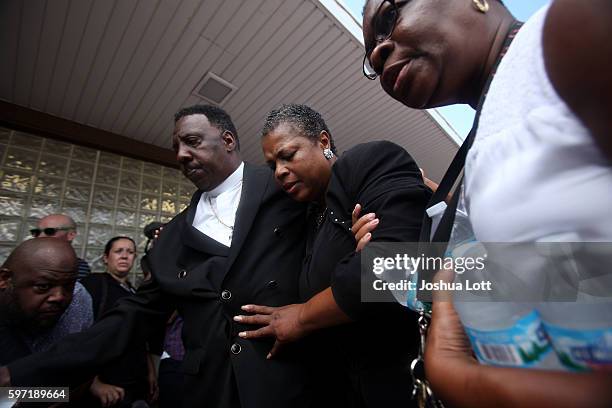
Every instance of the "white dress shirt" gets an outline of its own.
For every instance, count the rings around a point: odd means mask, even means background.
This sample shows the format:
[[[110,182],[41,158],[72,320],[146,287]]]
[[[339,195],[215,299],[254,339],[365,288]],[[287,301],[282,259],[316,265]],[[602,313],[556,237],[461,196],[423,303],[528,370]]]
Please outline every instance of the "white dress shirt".
[[[241,197],[244,163],[241,163],[239,167],[215,189],[207,192],[203,192],[198,203],[192,225],[200,231],[209,237],[230,248],[233,235],[233,228],[235,223],[236,213]]]

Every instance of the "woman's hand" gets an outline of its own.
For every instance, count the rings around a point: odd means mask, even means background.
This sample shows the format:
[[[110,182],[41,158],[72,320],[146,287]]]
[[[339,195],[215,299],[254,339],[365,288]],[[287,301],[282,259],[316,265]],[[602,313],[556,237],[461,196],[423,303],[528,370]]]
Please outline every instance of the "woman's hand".
[[[447,291],[435,291],[432,306],[432,317],[428,333],[425,355],[425,364],[427,368],[428,379],[435,382],[439,376],[443,378],[448,377],[447,363],[454,362],[467,365],[478,364],[473,355],[471,345],[458,315],[452,303],[452,293]],[[434,277],[435,281],[453,282],[455,273],[451,270],[441,270]]]
[[[91,392],[100,402],[103,407],[110,407],[116,404],[122,400],[125,396],[125,392],[123,388],[102,382],[96,375],[90,387]]]
[[[9,387],[11,384],[10,373],[7,367],[6,366],[2,366],[1,368],[0,366],[0,387]]]
[[[352,227],[351,229],[357,242],[356,252],[361,251],[365,246],[371,240],[372,236],[371,232],[375,229],[379,222],[374,213],[369,213],[361,217],[360,216],[362,207],[357,203],[352,213]]]
[[[473,386],[479,364],[473,356],[471,345],[459,317],[452,303],[452,292],[444,291],[437,291],[433,292],[432,315],[424,354],[426,376],[437,396],[447,403],[462,405],[455,397],[470,391],[468,387]],[[440,270],[434,277],[434,281],[443,281],[449,283],[454,280],[454,272],[450,270]]]
[[[456,311],[451,301],[437,301],[432,303],[432,317],[429,329],[425,353],[425,364],[428,378],[434,387],[438,379],[447,382],[449,374],[448,369],[448,363],[456,363],[460,365],[470,366],[479,363],[473,356],[471,345]]]
[[[249,316],[239,315],[234,317],[235,321],[246,324],[264,325],[256,330],[239,332],[239,337],[247,339],[267,337],[276,337],[276,342],[267,357],[269,359],[277,355],[280,348],[285,344],[298,340],[307,335],[310,331],[302,321],[301,316],[304,308],[304,304],[294,304],[281,307],[271,307],[255,305],[248,305],[242,306],[242,310],[256,314]]]

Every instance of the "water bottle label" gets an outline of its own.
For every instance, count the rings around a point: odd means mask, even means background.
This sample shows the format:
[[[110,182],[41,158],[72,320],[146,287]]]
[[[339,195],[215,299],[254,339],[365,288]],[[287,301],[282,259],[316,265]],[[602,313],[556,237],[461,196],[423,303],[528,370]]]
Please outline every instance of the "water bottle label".
[[[548,334],[552,341],[555,350],[562,364],[567,368],[574,371],[612,370],[612,328],[595,329],[587,330],[568,329],[545,323],[545,327]]]
[[[552,349],[550,342],[538,313],[534,310],[518,320],[514,326],[501,330],[481,330],[465,327],[475,353],[479,361],[485,364],[510,367],[531,367],[538,366]]]

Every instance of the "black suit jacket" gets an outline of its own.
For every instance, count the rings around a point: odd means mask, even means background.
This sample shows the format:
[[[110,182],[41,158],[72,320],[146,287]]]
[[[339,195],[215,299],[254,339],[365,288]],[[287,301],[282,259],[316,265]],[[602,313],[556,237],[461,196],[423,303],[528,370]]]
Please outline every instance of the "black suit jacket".
[[[241,200],[238,208],[232,245],[229,249],[201,233],[191,225],[201,192],[195,194],[189,207],[165,226],[161,236],[148,256],[153,278],[139,289],[136,296],[123,299],[90,330],[66,339],[47,353],[24,359],[9,365],[13,385],[74,384],[87,373],[91,374],[101,365],[116,359],[134,336],[148,334],[162,326],[176,307],[184,319],[183,340],[186,351],[183,366],[186,376],[184,406],[230,407],[257,408],[310,406],[310,382],[303,355],[290,349],[277,359],[267,360],[266,356],[272,345],[272,340],[242,340],[237,334],[248,328],[233,321],[232,317],[241,313],[240,306],[247,304],[284,305],[298,302],[298,279],[303,250],[303,234],[305,219],[305,207],[289,199],[276,185],[269,169],[245,164]]]
[[[347,151],[334,164],[326,198],[327,211],[325,220],[308,247],[300,288],[303,297],[307,299],[330,285],[339,307],[355,322],[327,330],[326,344],[333,350],[331,360],[335,361],[350,380],[349,400],[353,406],[365,407],[410,406],[412,389],[409,364],[416,357],[419,337],[416,314],[396,302],[389,292],[386,297],[379,293],[375,299],[386,298],[386,302],[369,303],[362,300],[362,283],[367,288],[376,277],[367,267],[362,271],[360,253],[355,253],[356,242],[351,231],[351,214],[356,203],[363,206],[362,214],[375,212],[380,221],[372,236],[372,242],[418,242],[422,218],[431,193],[424,185],[420,171],[414,160],[403,148],[390,142],[371,142],[358,145]]]

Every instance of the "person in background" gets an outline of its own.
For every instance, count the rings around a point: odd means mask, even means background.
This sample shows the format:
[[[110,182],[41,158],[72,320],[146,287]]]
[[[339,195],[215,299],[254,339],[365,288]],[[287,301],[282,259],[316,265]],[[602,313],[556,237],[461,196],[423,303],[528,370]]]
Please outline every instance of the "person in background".
[[[30,232],[34,238],[43,237],[54,237],[72,243],[77,235],[77,225],[71,217],[63,214],[52,214],[44,217],[39,220],[36,228],[31,229]],[[89,264],[84,260],[78,257],[78,279],[81,279],[90,274],[91,270]]]
[[[371,80],[379,78],[382,88],[395,99],[412,108],[422,109],[457,103],[468,103],[479,112],[479,120],[465,164],[463,188],[465,206],[476,240],[483,242],[531,242],[568,231],[577,231],[582,241],[612,241],[612,218],[609,211],[612,200],[612,122],[612,80],[612,46],[609,40],[609,23],[612,19],[612,3],[605,1],[556,0],[535,14],[522,28],[501,1],[485,0],[402,1],[368,0],[364,8],[363,29],[365,47],[364,74]],[[476,361],[458,314],[450,301],[434,302],[425,358],[427,376],[438,396],[449,405],[461,407],[517,406],[536,407],[612,406],[612,375],[604,372],[571,373],[486,366]],[[610,308],[609,302],[598,306]]]
[[[4,365],[33,352],[45,349],[50,341],[56,341],[72,332],[72,330],[91,323],[87,318],[83,319],[75,315],[68,316],[66,313],[72,301],[76,278],[76,266],[77,258],[71,245],[64,241],[48,238],[24,241],[13,250],[0,269],[0,364]],[[59,325],[63,317],[67,319],[74,318],[72,324]]]
[[[183,326],[183,320],[176,310],[170,317],[163,328],[149,338],[149,351],[157,358],[158,366],[158,404],[159,408],[182,406],[183,383],[184,377],[181,367],[185,352],[181,337]],[[145,255],[140,259],[144,281],[149,281],[152,277],[149,262],[147,256],[158,238],[165,224],[160,222],[151,222],[144,227],[143,233],[147,239],[145,246]]]
[[[129,407],[138,401],[140,406],[145,406],[144,400],[154,400],[157,392],[156,373],[148,360],[152,358],[147,354],[146,344],[132,341],[131,347],[124,354],[120,360],[107,366],[96,376],[90,389],[92,393],[99,400],[101,407],[114,406]],[[101,274],[92,274],[84,279],[82,283],[93,298],[93,308],[95,320],[98,321],[105,313],[113,308],[119,299],[126,297],[133,296],[136,292],[129,279],[129,274],[133,266],[136,255],[136,244],[130,237],[116,236],[109,240],[104,249],[104,261],[107,271]]]

